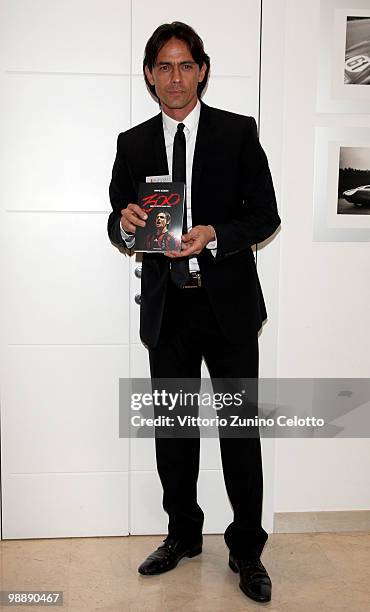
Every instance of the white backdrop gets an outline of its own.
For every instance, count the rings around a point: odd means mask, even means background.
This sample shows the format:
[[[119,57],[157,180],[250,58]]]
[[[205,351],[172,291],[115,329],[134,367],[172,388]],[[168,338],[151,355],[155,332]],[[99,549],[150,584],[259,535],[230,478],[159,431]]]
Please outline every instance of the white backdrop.
[[[315,195],[313,191],[315,126],[347,126],[370,127],[370,115],[317,114],[317,78],[322,60],[319,55],[320,27],[320,0],[288,0],[287,4],[285,65],[286,71],[284,103],[284,137],[282,155],[282,189],[284,229],[282,233],[280,262],[278,372],[279,377],[356,378],[368,378],[370,369],[370,328],[364,314],[370,310],[369,260],[369,243],[313,243],[313,204]],[[370,508],[370,439],[355,439],[277,440],[275,459],[275,512],[281,512],[366,510]],[[351,0],[348,5],[356,10],[357,4]]]
[[[174,12],[170,1],[161,0],[154,6],[147,0],[0,0],[0,274],[1,282],[0,353],[1,433],[3,538],[109,535],[165,532],[166,517],[161,508],[161,491],[155,470],[153,442],[118,440],[118,377],[148,375],[147,355],[138,337],[138,308],[133,297],[141,291],[133,270],[137,264],[114,249],[107,240],[108,188],[118,133],[154,114],[158,109],[145,90],[141,74],[142,47],[152,30],[161,22],[179,18],[199,29],[212,60],[212,75],[205,102],[260,118],[260,136],[270,161],[283,222],[283,234],[258,252],[258,266],[270,316],[261,336],[261,376],[304,377],[368,376],[370,334],[365,317],[370,305],[367,245],[312,243],[314,126],[370,126],[368,114],[358,117],[316,114],[320,0],[262,0],[262,38],[260,42],[260,0],[231,0],[225,4],[190,0],[185,9]],[[273,512],[365,509],[369,507],[369,440],[263,440],[264,486],[264,527],[272,532]],[[231,515],[221,475],[217,441],[203,441],[199,495],[206,512],[205,532],[222,532]]]
[[[203,37],[212,61],[212,76],[205,98],[206,103],[257,117],[261,101],[261,137],[269,157],[278,193],[280,189],[283,83],[284,0],[264,2],[262,96],[259,100],[260,66],[260,0],[231,0],[226,4],[192,0],[175,12],[171,1],[131,0],[1,0],[0,40],[1,62],[1,231],[1,396],[3,538],[18,538],[107,535],[166,532],[166,517],[161,508],[161,491],[155,467],[152,441],[131,442],[118,439],[118,377],[148,375],[147,355],[138,337],[138,310],[133,297],[141,291],[134,273],[135,263],[110,246],[105,229],[109,209],[108,188],[118,133],[159,111],[145,89],[141,73],[143,47],[152,30],[162,21],[183,20],[193,25]],[[206,512],[205,532],[223,532],[231,514],[223,483],[217,441],[203,441],[199,499]],[[261,337],[261,375],[276,375],[279,259],[279,240],[259,253],[259,266],[271,319]],[[263,441],[265,474],[264,527],[272,531],[274,476],[274,443]]]

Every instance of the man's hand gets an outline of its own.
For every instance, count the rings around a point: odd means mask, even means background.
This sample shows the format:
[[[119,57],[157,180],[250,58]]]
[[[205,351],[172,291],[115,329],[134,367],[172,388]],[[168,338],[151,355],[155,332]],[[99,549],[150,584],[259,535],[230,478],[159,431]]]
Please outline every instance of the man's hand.
[[[129,203],[127,208],[121,210],[121,226],[125,232],[135,234],[137,226],[145,227],[146,223],[147,215],[138,205],[133,203]]]
[[[182,236],[182,248],[181,252],[172,251],[168,251],[165,255],[171,258],[175,258],[191,256],[199,254],[206,246],[207,244],[215,239],[215,232],[212,226],[199,225],[194,227],[186,234]]]

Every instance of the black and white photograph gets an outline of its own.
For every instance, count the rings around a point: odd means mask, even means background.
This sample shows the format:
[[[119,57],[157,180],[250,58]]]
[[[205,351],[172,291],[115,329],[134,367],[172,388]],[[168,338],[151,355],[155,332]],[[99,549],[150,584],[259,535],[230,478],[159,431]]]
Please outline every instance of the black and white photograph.
[[[358,113],[365,114],[369,113],[370,95],[370,77],[370,5],[369,0],[320,0],[320,42],[318,68],[317,112],[322,113],[353,114]]]
[[[370,17],[354,16],[347,16],[346,37],[345,63],[344,72],[344,83],[347,85],[370,85]]]
[[[332,127],[316,127],[314,196],[313,235],[315,242],[370,242],[370,127]]]
[[[337,213],[340,215],[370,215],[370,147],[340,147],[339,168],[338,193],[338,202]]]

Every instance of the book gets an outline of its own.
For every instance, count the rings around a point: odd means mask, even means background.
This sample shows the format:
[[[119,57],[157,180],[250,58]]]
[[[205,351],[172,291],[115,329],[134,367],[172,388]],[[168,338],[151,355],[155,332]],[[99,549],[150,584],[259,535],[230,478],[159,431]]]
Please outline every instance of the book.
[[[181,251],[181,242],[185,196],[185,183],[179,182],[162,182],[158,183],[139,183],[138,204],[147,214],[146,227],[136,227],[135,251],[140,252],[157,253],[169,251]]]

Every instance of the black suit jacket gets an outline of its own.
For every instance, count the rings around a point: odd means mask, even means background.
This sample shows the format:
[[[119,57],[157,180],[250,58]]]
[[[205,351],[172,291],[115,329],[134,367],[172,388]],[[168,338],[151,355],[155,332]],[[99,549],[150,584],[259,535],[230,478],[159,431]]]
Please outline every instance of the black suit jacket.
[[[273,185],[266,156],[258,140],[255,119],[210,107],[202,103],[193,162],[191,200],[193,225],[213,225],[217,236],[217,257],[206,248],[197,256],[203,283],[221,328],[232,342],[239,342],[246,336],[258,331],[267,315],[251,246],[268,238],[280,225]],[[165,146],[161,113],[151,119],[119,135],[110,188],[110,199],[113,210],[108,219],[108,234],[111,241],[117,247],[125,246],[120,230],[120,211],[131,202],[137,202],[139,182],[145,182],[147,176],[169,174]],[[149,346],[155,346],[159,336],[169,272],[169,259],[162,254],[144,254],[142,268],[140,334],[142,341]]]

